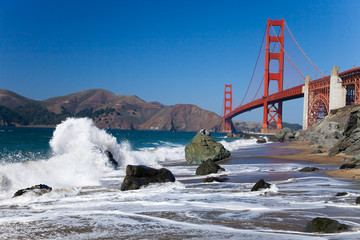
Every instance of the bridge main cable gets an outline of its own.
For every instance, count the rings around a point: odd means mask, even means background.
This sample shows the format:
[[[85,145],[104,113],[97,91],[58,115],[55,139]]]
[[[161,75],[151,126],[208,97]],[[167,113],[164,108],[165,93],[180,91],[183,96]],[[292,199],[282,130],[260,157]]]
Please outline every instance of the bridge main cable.
[[[284,22],[286,27],[293,39],[296,44],[303,54],[312,65],[324,78],[326,76],[323,74],[322,73],[313,63],[308,57],[299,45],[295,38],[294,37],[288,26],[287,25],[285,20]]]
[[[291,59],[288,55],[286,51],[280,41],[278,36],[277,36],[272,24],[270,26],[279,42],[281,47],[288,58],[292,64],[298,72],[302,77],[305,81],[305,78],[298,69],[295,65]]]
[[[266,27],[265,29],[261,45],[260,46],[259,52],[257,58],[256,62],[252,75],[251,79],[245,94],[243,99],[240,104],[241,107],[246,97],[249,90],[254,77],[257,66],[261,52],[261,51],[263,44],[266,34]]]

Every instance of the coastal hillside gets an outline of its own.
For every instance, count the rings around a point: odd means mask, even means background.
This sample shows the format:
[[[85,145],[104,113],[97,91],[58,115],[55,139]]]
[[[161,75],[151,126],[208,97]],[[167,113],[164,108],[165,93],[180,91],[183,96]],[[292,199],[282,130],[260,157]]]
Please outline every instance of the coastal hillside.
[[[87,117],[92,118],[97,126],[103,128],[150,130],[181,131],[196,131],[202,128],[210,129],[216,131],[221,130],[222,118],[214,113],[189,104],[180,104],[173,106],[167,106],[158,102],[147,102],[137,96],[121,95],[117,95],[109,91],[102,89],[90,89],[84,91],[63,96],[55,97],[40,101],[32,100],[10,91],[4,90],[0,90],[0,126],[32,126],[36,125],[53,126],[59,123],[69,117]]]

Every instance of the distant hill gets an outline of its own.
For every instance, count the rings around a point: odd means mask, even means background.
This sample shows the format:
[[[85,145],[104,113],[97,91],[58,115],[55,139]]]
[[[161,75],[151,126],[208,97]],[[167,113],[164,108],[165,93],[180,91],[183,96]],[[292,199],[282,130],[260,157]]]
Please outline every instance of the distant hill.
[[[102,89],[91,89],[63,96],[55,97],[40,101],[36,101],[7,90],[0,89],[0,126],[33,126],[37,125],[48,126],[55,126],[68,117],[88,117],[93,119],[96,125],[101,128],[145,130],[182,131],[197,131],[202,128],[211,130],[215,132],[222,130],[222,118],[213,112],[202,109],[194,105],[188,104],[179,104],[172,106],[167,106],[158,102],[147,102],[137,96],[121,95],[117,95],[109,91]],[[253,122],[232,121],[237,131],[249,131],[260,132],[263,123]],[[290,124],[284,123],[283,127],[287,126],[296,130],[302,127],[297,124]]]
[[[0,90],[0,126],[25,126],[42,125],[53,126],[59,123],[68,117],[87,117],[92,118],[97,126],[103,128],[130,129],[141,129],[173,131],[196,131],[202,128],[210,129],[216,131],[221,130],[222,118],[213,112],[211,112],[200,108],[194,105],[182,104],[171,106],[167,106],[157,102],[147,102],[136,96],[118,95],[103,89],[91,89],[63,96],[50,98],[43,101],[37,101],[29,99],[10,91],[4,90]]]

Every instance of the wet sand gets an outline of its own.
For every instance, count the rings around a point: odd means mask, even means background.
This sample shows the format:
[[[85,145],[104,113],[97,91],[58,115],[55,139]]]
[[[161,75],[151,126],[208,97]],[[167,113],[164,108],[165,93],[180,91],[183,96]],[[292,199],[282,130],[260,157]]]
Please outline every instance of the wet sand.
[[[318,145],[309,145],[309,141],[296,141],[288,144],[289,145],[278,147],[281,148],[285,148],[292,149],[297,151],[291,154],[280,156],[268,156],[266,157],[273,158],[290,160],[299,161],[306,161],[319,164],[328,164],[341,165],[347,162],[342,162],[342,158],[346,158],[350,159],[354,156],[349,155],[341,154],[331,157],[328,156],[328,149],[322,148],[323,153],[314,154],[310,153],[318,149]],[[354,179],[360,179],[360,169],[337,169],[325,172],[325,174],[331,177],[337,178]]]

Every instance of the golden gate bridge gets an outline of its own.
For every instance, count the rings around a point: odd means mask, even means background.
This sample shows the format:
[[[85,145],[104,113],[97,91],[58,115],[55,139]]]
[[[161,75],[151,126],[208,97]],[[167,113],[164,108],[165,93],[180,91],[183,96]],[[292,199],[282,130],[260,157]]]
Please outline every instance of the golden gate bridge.
[[[360,68],[353,68],[339,73],[339,68],[335,65],[331,72],[331,75],[326,76],[315,66],[299,45],[291,32],[284,19],[280,20],[272,20],[268,19],[267,24],[251,79],[244,97],[240,105],[233,108],[233,91],[232,84],[226,84],[225,87],[223,113],[223,132],[231,132],[233,128],[232,119],[236,116],[245,112],[258,108],[263,107],[263,119],[262,132],[267,133],[276,130],[282,129],[282,124],[283,102],[299,98],[304,98],[303,115],[303,130],[327,116],[331,110],[353,104],[360,104]],[[262,55],[265,55],[265,61],[260,60]]]

